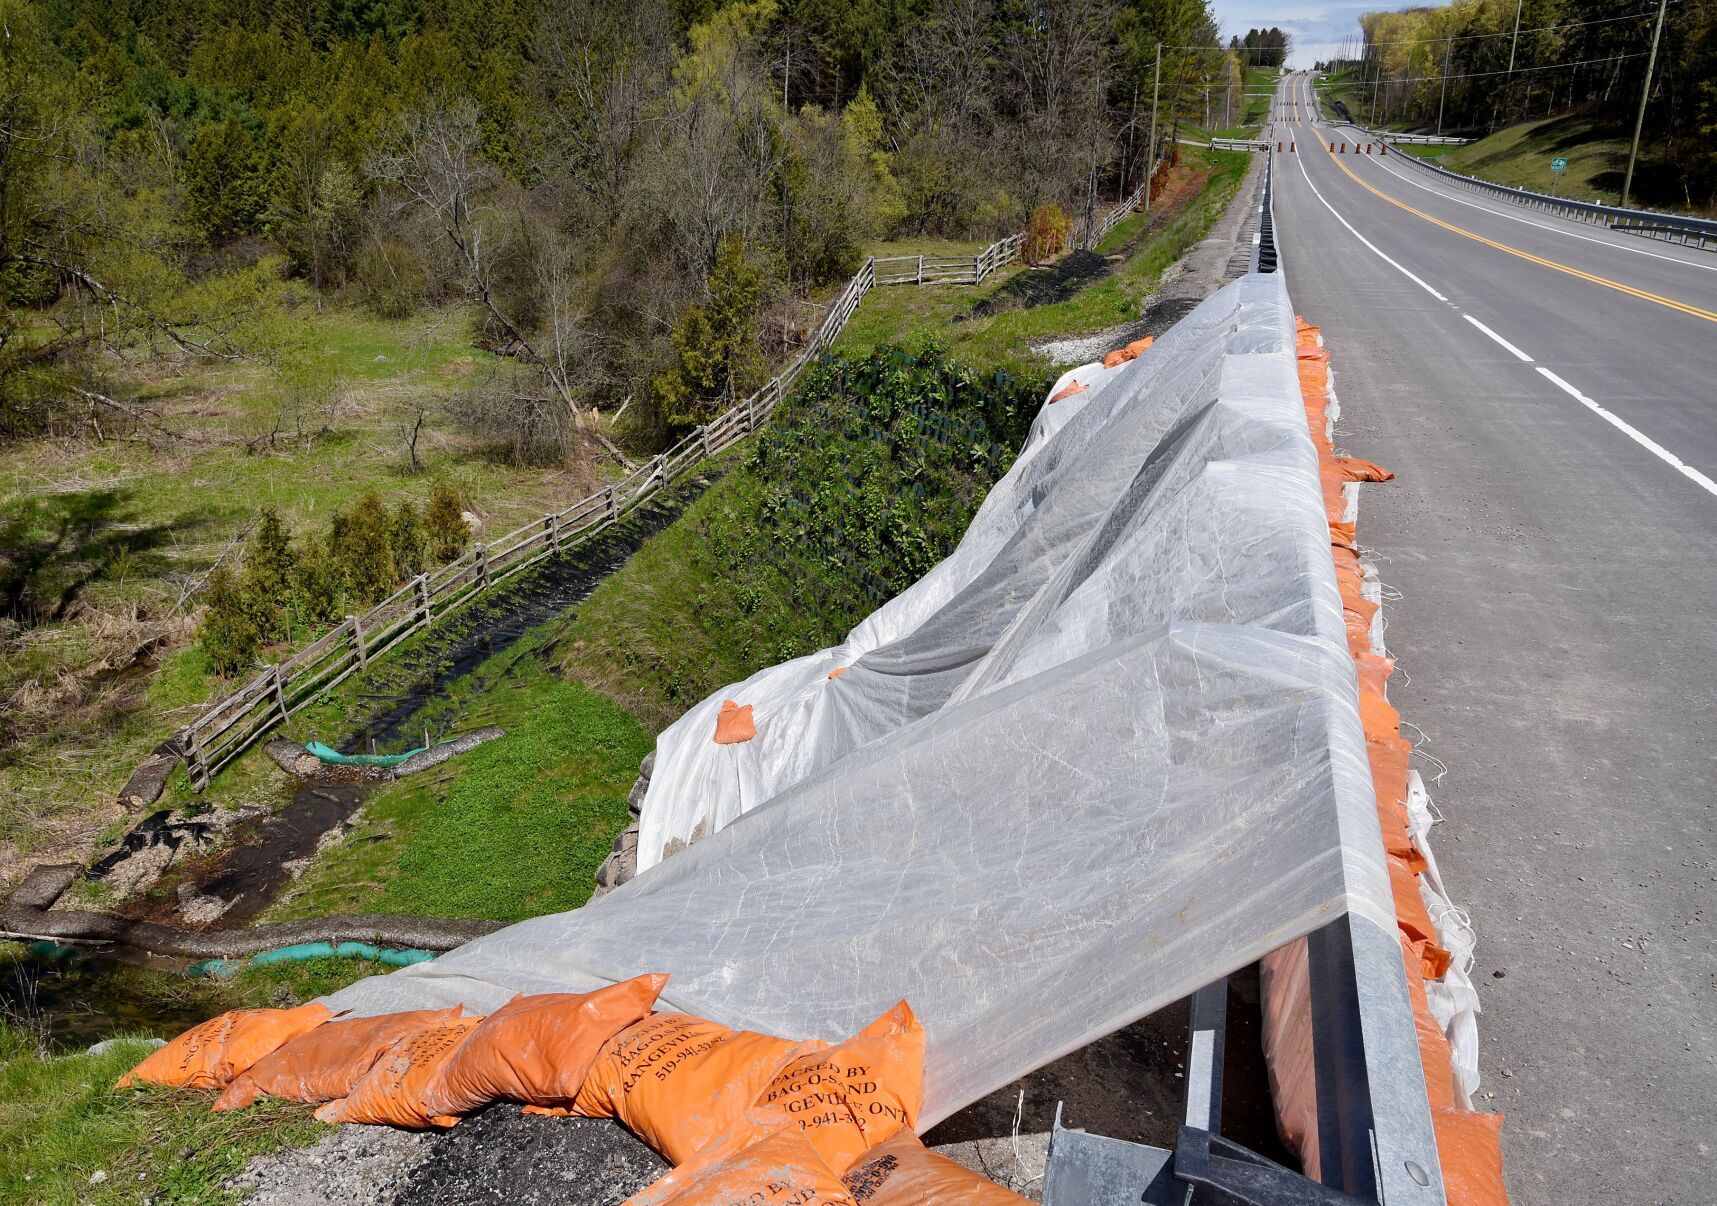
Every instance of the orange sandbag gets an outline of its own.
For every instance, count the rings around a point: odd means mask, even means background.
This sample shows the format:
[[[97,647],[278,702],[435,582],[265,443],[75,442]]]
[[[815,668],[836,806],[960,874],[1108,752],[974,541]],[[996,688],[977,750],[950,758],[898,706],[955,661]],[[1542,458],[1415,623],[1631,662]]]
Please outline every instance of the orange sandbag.
[[[842,1173],[874,1146],[902,1128],[915,1128],[922,1101],[924,1030],[903,1000],[852,1038],[831,1047],[790,1059],[765,1087],[752,1113],[753,1123],[769,1129],[784,1119],[797,1121],[830,1167]]]
[[[285,1043],[232,1082],[211,1108],[217,1112],[249,1107],[261,1094],[296,1102],[319,1103],[346,1096],[388,1048],[399,1039],[419,1029],[458,1017],[462,1007],[449,1009],[412,1011],[330,1021]]]
[[[1131,342],[1125,346],[1125,350],[1130,353],[1132,357],[1137,357],[1150,348],[1154,342],[1154,336],[1147,335],[1141,339]]]
[[[827,1048],[822,1042],[801,1043],[753,1032],[736,1032],[712,1022],[676,1012],[653,1015],[618,1034],[603,1047],[574,1102],[571,1113],[584,1116],[617,1117],[663,1157],[678,1165],[719,1142],[719,1150],[730,1150],[757,1136],[744,1120],[761,1093],[789,1059]]]
[[[1073,381],[1052,395],[1049,399],[1049,404],[1054,404],[1088,390],[1089,386],[1078,381]]]
[[[1393,480],[1394,476],[1393,472],[1373,462],[1359,458],[1347,456],[1338,456],[1335,460],[1336,465],[1346,481],[1376,483]]]
[[[742,743],[753,739],[756,734],[751,705],[741,706],[730,700],[725,700],[721,706],[713,739],[716,744],[729,744]]]
[[[326,1022],[333,1015],[325,1005],[313,1003],[290,1009],[236,1009],[199,1024],[152,1053],[116,1083],[121,1090],[139,1082],[197,1089],[222,1089],[238,1075],[288,1041]]]
[[[948,1159],[928,1150],[911,1130],[902,1130],[877,1146],[842,1178],[855,1206],[1013,1206],[1028,1201]]]
[[[463,1115],[495,1100],[513,1100],[545,1106],[571,1106],[604,1044],[622,1030],[647,1016],[668,978],[654,973],[586,993],[519,995],[479,1024],[441,1065],[425,1092],[425,1111],[439,1115]]]
[[[425,1091],[435,1074],[474,1028],[482,1022],[482,1017],[459,1017],[417,1030],[396,1040],[345,1098],[329,1102],[315,1112],[316,1119],[328,1123],[366,1123],[420,1129],[432,1126],[451,1127],[459,1118],[427,1109]]]
[[[1126,347],[1106,353],[1102,361],[1103,368],[1112,368],[1136,358],[1137,353],[1130,352]]]
[[[1495,1113],[1480,1113],[1455,1109],[1439,1109],[1432,1113],[1446,1196],[1450,1206],[1507,1206],[1509,1201],[1503,1181],[1500,1129],[1505,1116]]]
[[[798,1127],[789,1124],[736,1151],[684,1163],[626,1201],[622,1206],[851,1206],[852,1200],[838,1176],[826,1165]]]

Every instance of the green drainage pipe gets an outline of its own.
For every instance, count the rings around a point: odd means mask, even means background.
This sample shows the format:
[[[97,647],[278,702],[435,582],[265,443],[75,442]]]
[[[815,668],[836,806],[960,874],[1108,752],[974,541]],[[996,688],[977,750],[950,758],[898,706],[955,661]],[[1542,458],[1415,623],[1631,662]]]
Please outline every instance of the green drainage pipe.
[[[404,967],[435,959],[436,953],[424,950],[379,947],[366,943],[351,941],[334,944],[323,941],[297,944],[255,954],[247,960],[249,967],[322,958],[358,958],[371,960],[397,967]],[[194,963],[187,971],[194,976],[225,976],[234,974],[245,964],[235,959],[217,958]]]

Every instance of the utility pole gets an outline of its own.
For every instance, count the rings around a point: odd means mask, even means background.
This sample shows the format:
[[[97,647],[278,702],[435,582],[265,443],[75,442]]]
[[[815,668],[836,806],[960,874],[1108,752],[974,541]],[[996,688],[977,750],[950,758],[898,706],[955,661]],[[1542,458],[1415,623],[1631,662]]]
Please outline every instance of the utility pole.
[[[1148,213],[1152,202],[1151,189],[1157,155],[1158,111],[1162,42],[1156,44],[1149,145],[1145,184],[1144,207]]]
[[[1629,204],[1631,185],[1646,109],[1651,87],[1661,32],[1664,22],[1667,0],[1661,0],[1656,21],[1648,59],[1647,69],[1638,108],[1621,198],[1621,207],[1625,209]]]
[[[1445,49],[1445,55],[1442,69],[1441,92],[1439,104],[1439,113],[1437,125],[1437,133],[1440,137],[1443,132],[1444,109],[1446,102],[1446,92],[1452,42],[1452,37],[1446,40]]]
[[[1517,49],[1521,18],[1521,11],[1524,0],[1517,0],[1517,8],[1515,20],[1507,78],[1504,85],[1511,83],[1512,73],[1514,69]]]

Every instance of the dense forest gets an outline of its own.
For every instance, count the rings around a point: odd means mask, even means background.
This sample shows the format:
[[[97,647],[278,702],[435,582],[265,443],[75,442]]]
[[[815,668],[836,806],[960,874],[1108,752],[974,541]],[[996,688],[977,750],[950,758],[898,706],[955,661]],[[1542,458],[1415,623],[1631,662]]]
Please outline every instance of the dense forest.
[[[259,360],[292,375],[279,320],[284,285],[388,317],[464,302],[493,361],[452,403],[453,420],[531,463],[647,450],[748,392],[807,327],[813,290],[853,272],[867,243],[898,237],[990,237],[1017,230],[1043,204],[1078,216],[1128,191],[1143,172],[1159,41],[1165,116],[1205,114],[1208,94],[1238,80],[1204,0],[1122,5],[1110,0],[739,0],[492,0],[306,0],[268,5],[251,0],[0,0],[0,443],[53,432],[102,437],[146,420],[126,392],[135,367],[150,357]]]
[[[1361,98],[1377,121],[1436,122],[1440,111],[1446,129],[1483,132],[1520,121],[1569,112],[1587,112],[1617,129],[1631,130],[1645,77],[1659,4],[1649,0],[1489,0],[1459,0],[1451,5],[1365,13],[1363,49],[1350,64],[1363,84]],[[1710,0],[1675,0],[1667,6],[1645,120],[1644,138],[1648,152],[1684,179],[1692,202],[1717,205],[1717,4]]]

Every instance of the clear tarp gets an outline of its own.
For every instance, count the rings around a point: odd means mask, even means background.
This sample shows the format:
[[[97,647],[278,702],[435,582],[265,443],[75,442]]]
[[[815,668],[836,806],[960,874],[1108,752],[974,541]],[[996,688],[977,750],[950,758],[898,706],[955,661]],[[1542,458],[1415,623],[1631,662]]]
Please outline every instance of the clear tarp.
[[[830,650],[773,667],[710,697],[663,734],[642,819],[639,876],[583,909],[522,922],[420,966],[363,981],[325,1000],[364,1014],[458,1002],[485,1012],[517,992],[581,990],[654,970],[671,974],[660,1005],[779,1035],[842,1038],[906,997],[928,1034],[925,1126],[1032,1069],[1170,1003],[1351,909],[1391,934],[1395,926],[1318,477],[1296,375],[1294,318],[1280,277],[1254,274],[1223,288],[1131,363],[1069,374],[1091,388],[1045,408],[1018,463],[993,490],[955,553]],[[722,699],[753,706],[757,736],[739,745],[712,742]]]

